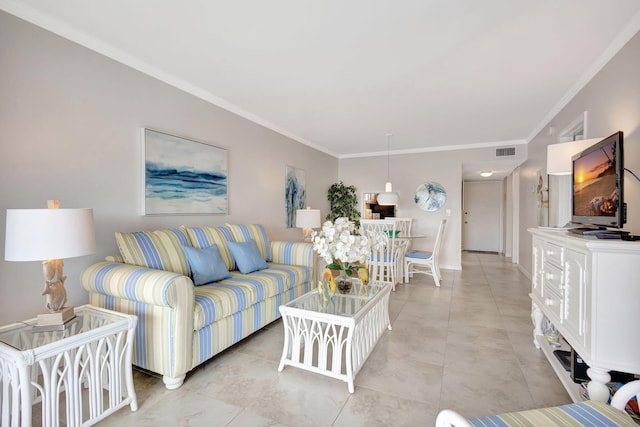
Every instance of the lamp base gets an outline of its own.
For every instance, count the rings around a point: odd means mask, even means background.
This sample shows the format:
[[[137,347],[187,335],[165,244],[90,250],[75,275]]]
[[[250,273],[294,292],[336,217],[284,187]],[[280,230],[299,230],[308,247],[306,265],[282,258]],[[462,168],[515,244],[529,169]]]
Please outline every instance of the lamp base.
[[[41,326],[62,325],[75,317],[75,315],[73,307],[63,307],[56,312],[39,314],[37,317],[37,321],[36,325]]]
[[[303,228],[303,242],[307,242],[308,243],[312,242],[312,238],[313,230],[312,228]]]

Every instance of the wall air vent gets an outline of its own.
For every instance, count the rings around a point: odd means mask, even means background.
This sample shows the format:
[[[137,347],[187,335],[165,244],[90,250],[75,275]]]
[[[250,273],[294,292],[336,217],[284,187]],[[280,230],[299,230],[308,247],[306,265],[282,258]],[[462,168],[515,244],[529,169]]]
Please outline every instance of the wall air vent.
[[[515,147],[508,147],[504,148],[497,148],[496,151],[496,157],[509,156],[514,156],[515,154]]]

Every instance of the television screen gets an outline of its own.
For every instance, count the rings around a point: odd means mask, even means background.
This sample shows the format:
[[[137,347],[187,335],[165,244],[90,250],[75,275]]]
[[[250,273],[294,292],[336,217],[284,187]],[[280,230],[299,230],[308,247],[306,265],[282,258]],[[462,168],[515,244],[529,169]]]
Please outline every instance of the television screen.
[[[606,227],[613,227],[620,228],[624,225],[622,191],[623,166],[622,147],[622,131],[617,133],[588,148],[581,153],[573,157],[573,206],[572,221],[580,223]]]

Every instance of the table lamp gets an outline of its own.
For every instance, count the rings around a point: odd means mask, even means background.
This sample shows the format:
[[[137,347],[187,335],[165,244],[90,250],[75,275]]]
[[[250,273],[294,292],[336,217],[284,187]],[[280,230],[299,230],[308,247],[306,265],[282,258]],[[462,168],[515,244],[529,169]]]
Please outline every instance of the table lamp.
[[[44,277],[44,288],[41,295],[46,296],[46,307],[50,312],[38,315],[38,325],[62,325],[74,316],[73,308],[64,306],[66,302],[66,291],[63,285],[67,277],[63,273],[63,258],[77,257],[94,253],[96,247],[92,209],[59,209],[59,201],[48,201],[48,209],[7,209],[6,222],[5,261],[42,261]]]
[[[552,175],[571,175],[572,171],[572,156],[602,140],[604,138],[596,138],[592,139],[572,141],[563,143],[551,144],[547,146],[547,174]]]
[[[304,242],[311,242],[311,236],[314,228],[319,228],[321,225],[321,217],[319,209],[311,209],[309,206],[305,209],[300,209],[296,211],[296,228],[303,228]]]

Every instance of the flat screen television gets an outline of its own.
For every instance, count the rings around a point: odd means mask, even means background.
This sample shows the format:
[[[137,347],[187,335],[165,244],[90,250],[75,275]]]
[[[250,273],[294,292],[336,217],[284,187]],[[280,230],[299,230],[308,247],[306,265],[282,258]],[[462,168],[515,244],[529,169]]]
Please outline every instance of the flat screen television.
[[[622,228],[626,221],[624,205],[624,188],[623,184],[624,170],[623,147],[623,132],[619,131],[572,157],[572,178],[573,182],[572,201],[572,222],[588,226],[582,229],[571,230],[578,233],[582,230],[596,229]]]

